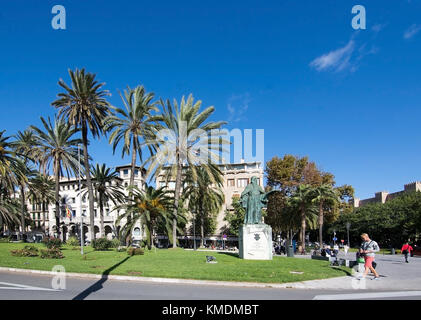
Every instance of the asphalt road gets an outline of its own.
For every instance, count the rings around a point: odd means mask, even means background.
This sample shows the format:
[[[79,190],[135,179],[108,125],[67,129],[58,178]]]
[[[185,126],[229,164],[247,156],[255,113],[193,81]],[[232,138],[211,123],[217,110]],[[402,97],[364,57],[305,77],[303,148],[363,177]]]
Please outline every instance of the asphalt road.
[[[156,283],[139,282],[104,279],[66,278],[65,289],[53,290],[53,276],[0,271],[0,300],[22,300],[26,299],[49,300],[105,300],[207,300],[325,300],[366,299],[421,300],[421,258],[413,258],[410,263],[406,264],[401,256],[385,256],[379,255],[375,258],[378,263],[378,271],[382,278],[378,281],[367,280],[367,286],[363,289],[352,289],[351,282],[353,278],[343,278],[322,280],[323,286],[316,285],[314,289],[296,289],[233,287],[226,286]]]
[[[388,291],[389,296],[385,296],[385,290],[322,290],[259,288],[206,286],[174,284],[153,284],[105,279],[97,280],[77,278],[67,278],[65,290],[56,290],[52,289],[53,276],[25,274],[9,272],[0,272],[0,300],[24,300],[28,299],[45,300],[101,300],[105,299],[111,300],[215,300],[298,300],[327,299],[331,300],[342,299],[368,299],[364,295],[373,294],[369,299],[421,299],[421,291],[408,291],[395,293]]]

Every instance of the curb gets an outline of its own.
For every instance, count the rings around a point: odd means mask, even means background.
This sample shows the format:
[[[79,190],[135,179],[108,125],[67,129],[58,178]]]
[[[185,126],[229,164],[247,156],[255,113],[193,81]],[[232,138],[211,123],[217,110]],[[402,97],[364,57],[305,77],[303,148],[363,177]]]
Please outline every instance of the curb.
[[[202,285],[216,286],[237,287],[260,288],[291,289],[329,289],[332,287],[326,286],[326,287],[314,285],[316,283],[323,281],[334,279],[338,280],[343,279],[348,279],[349,276],[315,280],[311,280],[300,282],[284,283],[280,284],[276,283],[265,283],[243,282],[208,280],[179,279],[173,278],[138,277],[132,276],[108,275],[104,275],[80,273],[66,273],[66,277],[89,279],[104,279],[124,281],[132,281],[142,283],[171,284],[179,284]],[[23,269],[3,267],[0,267],[0,271],[46,275],[56,276],[58,273],[56,272],[41,270]]]

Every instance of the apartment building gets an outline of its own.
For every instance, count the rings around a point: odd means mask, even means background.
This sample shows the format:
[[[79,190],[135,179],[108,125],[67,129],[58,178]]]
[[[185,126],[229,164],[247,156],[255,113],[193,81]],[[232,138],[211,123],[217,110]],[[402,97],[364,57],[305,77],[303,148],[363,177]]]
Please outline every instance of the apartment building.
[[[60,181],[60,212],[61,236],[64,241],[71,236],[80,236],[80,224],[82,219],[83,225],[84,239],[91,241],[89,213],[89,205],[85,189],[79,192],[78,185],[79,181],[78,178],[62,178]],[[36,230],[43,230],[44,220],[44,213],[46,213],[45,222],[45,230],[49,235],[53,235],[57,232],[56,228],[55,211],[56,211],[55,204],[51,204],[44,211],[41,205],[30,204],[28,209],[31,217],[34,222]],[[104,208],[104,221],[106,237],[110,239],[114,236],[119,227],[115,223],[117,218],[122,212],[116,209],[112,201],[108,201]],[[119,175],[111,184],[119,184],[126,188],[129,184],[131,169],[131,165],[123,165],[115,168]],[[146,170],[141,170],[139,166],[135,168],[135,184],[138,188],[143,189],[145,184],[145,176]],[[94,203],[94,230],[97,238],[100,236],[100,215],[99,206],[97,202]],[[133,231],[134,240],[140,240],[142,237],[141,225],[136,225]],[[123,192],[127,193],[125,188]]]
[[[259,185],[263,187],[263,180],[264,174],[262,164],[259,162],[247,162],[241,161],[240,163],[226,164],[220,164],[218,165],[223,175],[224,182],[223,183],[223,192],[225,196],[225,201],[217,217],[217,225],[215,234],[208,237],[208,240],[221,240],[227,228],[227,223],[224,219],[226,210],[230,210],[233,211],[232,202],[232,198],[236,196],[240,197],[245,188],[251,182],[251,177],[257,176]],[[156,187],[166,187],[170,189],[175,189],[175,181],[171,180],[167,181],[165,174],[165,169],[156,177]],[[228,237],[227,240],[237,241],[236,237]],[[189,239],[192,235],[186,235]]]

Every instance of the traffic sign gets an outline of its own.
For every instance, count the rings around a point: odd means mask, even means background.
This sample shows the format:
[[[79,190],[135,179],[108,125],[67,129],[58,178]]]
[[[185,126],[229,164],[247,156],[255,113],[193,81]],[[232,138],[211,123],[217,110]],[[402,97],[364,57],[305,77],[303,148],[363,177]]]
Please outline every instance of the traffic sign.
[[[337,238],[335,237],[334,236],[333,241],[337,241]]]

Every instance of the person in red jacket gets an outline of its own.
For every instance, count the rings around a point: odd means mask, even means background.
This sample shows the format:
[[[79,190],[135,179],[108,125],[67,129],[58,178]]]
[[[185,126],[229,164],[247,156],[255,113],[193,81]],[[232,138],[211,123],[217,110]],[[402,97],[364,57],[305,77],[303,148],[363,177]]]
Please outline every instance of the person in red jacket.
[[[411,253],[413,250],[412,245],[411,247],[407,241],[402,247],[401,249],[401,253],[404,254],[405,258],[405,262],[408,263],[409,263],[408,257],[409,258]]]

